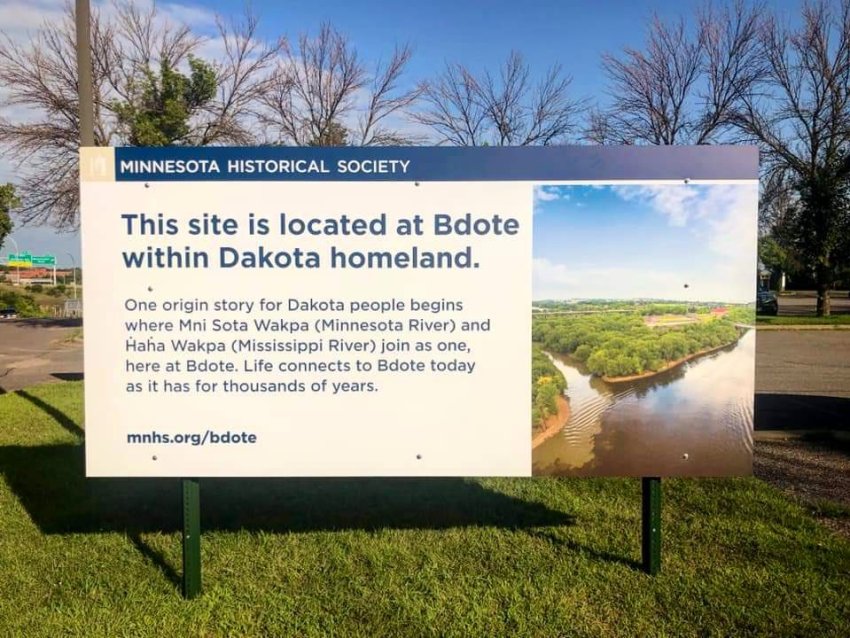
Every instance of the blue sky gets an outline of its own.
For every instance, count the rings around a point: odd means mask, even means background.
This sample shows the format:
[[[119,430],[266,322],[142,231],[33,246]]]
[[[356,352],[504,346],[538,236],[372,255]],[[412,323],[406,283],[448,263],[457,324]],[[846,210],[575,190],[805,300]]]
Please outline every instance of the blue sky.
[[[753,184],[636,184],[609,186],[541,186],[536,189],[534,210],[533,299],[611,298],[615,299],[650,298],[739,303],[753,301],[755,292],[755,249],[757,186]]]
[[[411,83],[435,75],[447,60],[462,62],[475,69],[496,67],[513,48],[521,52],[532,67],[542,71],[558,61],[572,78],[574,95],[605,102],[605,83],[600,71],[600,56],[605,52],[617,52],[626,46],[640,47],[646,22],[655,13],[666,19],[683,15],[691,18],[701,2],[661,0],[652,2],[581,0],[528,0],[524,2],[501,0],[438,0],[426,2],[400,2],[396,0],[281,0],[253,0],[252,6],[261,19],[261,36],[269,38],[282,34],[292,38],[304,30],[314,32],[325,19],[349,36],[365,60],[372,61],[388,54],[395,43],[410,43],[416,50],[406,76]],[[2,0],[0,7],[0,29],[24,43],[29,32],[45,20],[56,19],[64,0]],[[212,32],[214,14],[233,15],[241,12],[241,2],[210,1],[204,2],[158,3],[173,16],[186,18],[198,32]],[[49,229],[18,229],[14,235],[21,247],[36,252],[54,252],[64,260],[66,250],[79,258],[79,239],[72,235],[57,235]],[[795,1],[781,0],[770,3],[780,11],[794,16],[800,3]],[[0,181],[15,180],[11,164],[0,158]]]

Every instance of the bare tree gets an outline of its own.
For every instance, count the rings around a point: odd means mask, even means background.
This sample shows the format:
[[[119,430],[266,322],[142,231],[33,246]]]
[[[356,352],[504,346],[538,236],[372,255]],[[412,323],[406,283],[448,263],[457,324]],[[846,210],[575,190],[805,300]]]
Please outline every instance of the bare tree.
[[[402,87],[402,76],[413,52],[408,46],[396,47],[386,64],[379,63],[372,69],[360,59],[357,51],[345,35],[325,23],[314,38],[305,33],[299,37],[297,47],[287,49],[262,98],[263,107],[259,119],[269,133],[268,139],[271,143],[305,145],[349,143],[359,145],[410,144],[416,139],[388,123],[392,115],[399,115],[416,100],[420,91],[418,87],[407,89]]]
[[[19,165],[28,167],[19,185],[25,204],[18,214],[24,223],[50,220],[60,227],[73,227],[76,222],[78,206],[78,180],[77,149],[79,142],[78,104],[74,22],[69,8],[62,23],[44,26],[26,48],[4,35],[0,45],[0,83],[6,87],[5,107],[16,107],[27,115],[14,119],[0,118],[0,144],[5,155],[14,159]],[[110,144],[111,128],[104,120],[105,94],[109,92],[111,78],[103,71],[116,72],[117,62],[114,51],[114,30],[100,20],[99,12],[92,12],[92,53],[96,110],[95,140],[98,145]]]
[[[850,0],[841,0],[839,4],[822,2],[804,4],[800,28],[792,29],[771,18],[766,21],[760,35],[759,54],[766,62],[766,75],[759,85],[759,91],[741,95],[734,122],[747,137],[762,146],[764,168],[772,174],[782,174],[793,182],[797,198],[794,220],[796,246],[804,261],[814,273],[817,289],[817,312],[819,316],[830,314],[830,293],[837,272],[850,258],[850,104]]]
[[[270,42],[259,39],[257,33],[259,22],[257,17],[247,10],[241,21],[225,22],[221,17],[217,17],[217,28],[224,51],[223,59],[216,62],[218,95],[194,125],[190,140],[197,145],[223,144],[244,145],[256,144],[259,140],[255,116],[260,100],[273,85],[273,71],[279,55],[287,49],[284,37]]]
[[[465,66],[455,63],[448,63],[442,73],[433,80],[424,84],[422,97],[426,107],[413,115],[416,121],[428,127],[438,136],[439,142],[462,146],[494,145],[499,146],[547,145],[565,141],[577,128],[577,117],[583,108],[583,101],[570,98],[569,92],[570,78],[564,75],[560,65],[554,65],[535,83],[530,68],[518,52],[511,52],[496,74],[486,71],[477,76]]]
[[[44,25],[25,46],[0,33],[0,84],[5,87],[5,117],[0,116],[0,151],[19,166],[19,190],[24,204],[17,214],[22,223],[51,223],[61,229],[75,229],[78,224],[78,157],[79,135],[75,26],[72,6],[67,5],[63,21]],[[135,100],[144,71],[166,62],[171,68],[181,67],[204,40],[188,27],[162,18],[155,4],[142,4],[129,0],[118,0],[112,5],[92,11],[91,38],[95,119],[95,144],[99,146],[123,144],[129,142],[116,116],[117,106]],[[219,20],[219,33],[224,46],[223,59],[212,61],[217,73],[218,97],[192,118],[186,141],[193,144],[250,143],[258,138],[252,131],[252,107],[265,87],[274,58],[283,43],[260,43],[256,37],[257,20],[248,14],[242,22],[226,24]],[[18,115],[10,118],[10,109]]]
[[[737,100],[747,93],[763,72],[763,65],[758,53],[758,33],[763,7],[759,5],[749,6],[742,0],[718,12],[709,4],[699,14],[698,23],[692,33],[683,19],[668,24],[656,17],[650,22],[645,50],[626,48],[621,56],[604,54],[602,65],[610,83],[611,104],[607,108],[593,110],[585,137],[597,143],[642,144],[703,144],[715,142],[729,129],[730,117]]]

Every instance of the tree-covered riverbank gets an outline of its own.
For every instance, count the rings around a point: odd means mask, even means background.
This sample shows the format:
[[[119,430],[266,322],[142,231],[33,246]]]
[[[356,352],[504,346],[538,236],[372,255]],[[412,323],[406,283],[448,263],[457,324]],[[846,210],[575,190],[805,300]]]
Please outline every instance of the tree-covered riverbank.
[[[559,413],[559,406],[558,399],[563,399],[563,393],[567,385],[566,381],[563,375],[555,366],[546,354],[537,345],[533,343],[532,348],[532,433],[536,434],[545,428],[547,419]]]
[[[532,337],[543,349],[572,356],[585,364],[593,374],[610,378],[634,376],[661,371],[669,367],[671,363],[699,353],[733,343],[740,337],[740,331],[730,318],[708,318],[682,325],[650,327],[637,309],[634,313],[607,313],[572,315],[534,315]]]

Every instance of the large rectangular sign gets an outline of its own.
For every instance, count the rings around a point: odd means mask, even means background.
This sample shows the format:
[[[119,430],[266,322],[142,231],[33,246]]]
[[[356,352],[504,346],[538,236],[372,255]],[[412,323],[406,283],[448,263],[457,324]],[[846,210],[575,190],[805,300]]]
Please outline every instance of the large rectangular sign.
[[[25,252],[23,253],[8,253],[7,266],[9,267],[28,268],[32,267],[33,259],[31,254]]]
[[[83,264],[86,272],[85,313],[86,456],[89,476],[248,476],[733,475],[749,473],[751,465],[757,178],[757,151],[742,147],[654,148],[559,147],[555,148],[118,148],[82,149],[81,166]]]
[[[55,256],[51,255],[33,255],[27,252],[21,253],[9,253],[7,260],[7,266],[14,267],[31,268],[35,266],[55,266]]]
[[[32,257],[32,266],[56,266],[55,255],[36,255]]]

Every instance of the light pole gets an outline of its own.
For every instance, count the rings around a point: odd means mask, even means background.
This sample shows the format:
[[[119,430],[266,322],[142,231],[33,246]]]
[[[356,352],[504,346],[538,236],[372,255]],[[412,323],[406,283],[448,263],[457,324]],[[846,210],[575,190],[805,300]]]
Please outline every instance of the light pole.
[[[76,265],[75,260],[73,256],[69,251],[65,253],[71,258],[73,266],[72,270],[73,274],[73,293],[74,299],[77,299],[76,275]]]
[[[93,91],[90,28],[90,11],[89,0],[75,0],[75,20],[77,43],[76,51],[78,75],[80,146],[94,146],[94,124]]]
[[[19,257],[20,253],[19,247],[15,239],[10,236],[6,238],[15,245],[15,254]],[[20,285],[20,271],[19,258],[18,262],[16,266],[17,276],[17,284]]]

